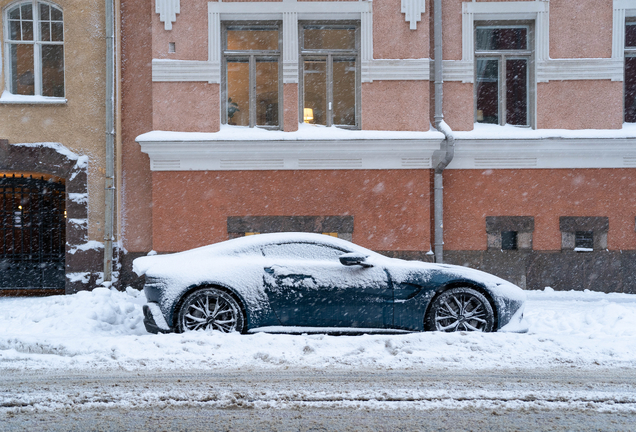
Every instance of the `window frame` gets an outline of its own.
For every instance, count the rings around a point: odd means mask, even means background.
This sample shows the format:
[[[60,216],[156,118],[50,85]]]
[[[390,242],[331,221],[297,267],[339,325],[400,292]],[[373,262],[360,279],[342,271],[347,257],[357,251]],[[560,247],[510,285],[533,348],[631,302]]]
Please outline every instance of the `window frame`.
[[[22,0],[11,3],[2,9],[3,23],[3,43],[4,51],[2,56],[4,63],[4,90],[11,95],[28,101],[38,99],[52,102],[66,102],[66,63],[65,58],[66,50],[64,49],[65,41],[64,9],[55,3],[47,1],[35,0]],[[13,45],[33,45],[34,54],[33,52],[34,95],[23,95],[12,92],[12,64],[10,56],[10,47]],[[63,82],[63,96],[46,96],[42,94],[43,90],[42,49],[42,45],[62,46]],[[10,24],[9,13],[16,8],[20,8],[23,4],[31,4],[33,17],[33,40],[27,41],[10,39]],[[62,14],[62,41],[44,41],[41,37],[41,27],[40,4],[46,5],[59,10]],[[53,22],[51,19],[47,22]]]
[[[636,123],[636,121],[632,122],[627,122],[627,110],[626,103],[627,91],[626,87],[627,77],[627,63],[626,58],[636,58],[636,46],[628,47],[626,43],[627,33],[627,26],[636,26],[636,17],[627,17],[625,21],[625,31],[623,36],[624,40],[624,59],[623,70],[624,74],[623,85],[623,121],[626,123]],[[636,94],[634,99],[636,102]],[[634,73],[636,74],[636,70]]]
[[[222,21],[221,26],[222,44],[221,57],[222,61],[221,68],[221,123],[228,126],[228,60],[247,59],[249,66],[249,104],[250,111],[248,128],[259,128],[273,130],[282,130],[284,125],[283,112],[283,64],[282,60],[283,42],[283,25],[281,21]],[[256,110],[256,68],[257,58],[267,60],[275,60],[278,66],[278,125],[273,126],[267,125],[257,125]],[[228,30],[236,28],[248,30],[253,29],[276,29],[278,33],[278,50],[227,50]]]
[[[475,20],[473,24],[473,39],[477,41],[477,30],[485,28],[493,29],[508,28],[527,28],[527,48],[523,50],[478,50],[476,42],[474,49],[473,93],[474,109],[474,123],[489,124],[477,121],[478,72],[477,65],[478,60],[489,60],[496,59],[498,63],[498,121],[497,125],[502,126],[508,125],[507,120],[507,98],[501,96],[506,94],[506,68],[507,60],[527,59],[527,71],[526,96],[527,104],[525,125],[510,125],[515,127],[528,128],[535,128],[535,87],[536,83],[535,72],[535,42],[534,21],[491,21]]]
[[[333,59],[348,59],[353,58],[355,62],[355,104],[354,125],[333,125],[333,109],[327,108],[326,127],[335,126],[339,128],[357,130],[361,128],[361,70],[361,21],[354,20],[332,21],[298,20],[298,48],[299,52],[298,59],[298,100],[299,108],[298,119],[299,123],[304,123],[304,61],[306,60],[326,58],[326,75],[327,91],[325,103],[328,108],[333,102]],[[355,28],[355,48],[351,50],[327,49],[304,49],[304,31],[306,27],[313,27],[337,29]]]

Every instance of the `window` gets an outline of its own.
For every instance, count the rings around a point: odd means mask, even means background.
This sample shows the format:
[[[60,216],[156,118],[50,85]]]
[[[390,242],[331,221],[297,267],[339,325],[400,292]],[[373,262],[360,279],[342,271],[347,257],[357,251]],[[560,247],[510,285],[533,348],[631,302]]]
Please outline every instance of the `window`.
[[[224,77],[222,99],[224,103],[223,123],[233,125],[279,129],[281,124],[281,88],[282,84],[280,62],[280,50],[282,33],[278,22],[254,25],[239,25],[225,24],[224,29],[224,44],[223,59]]]
[[[607,238],[609,227],[609,221],[607,217],[575,217],[570,216],[566,217],[560,217],[559,224],[560,230],[562,234],[562,250],[573,250],[579,252],[589,252],[595,250],[603,250],[607,248]]]
[[[487,123],[501,125],[509,124],[520,126],[531,126],[530,109],[530,91],[532,51],[530,47],[531,41],[531,25],[507,25],[505,26],[475,26],[475,121],[479,123]]]
[[[624,121],[630,123],[636,123],[636,22],[627,22],[625,28],[625,67],[624,90]]]
[[[48,3],[33,1],[19,3],[7,9],[6,13],[4,34],[5,38],[5,53],[7,57],[5,74],[6,78],[6,88],[11,94],[22,95],[57,97],[64,97],[64,53],[63,40],[64,34],[62,10]]]
[[[313,24],[300,24],[300,47],[302,74],[301,85],[300,122],[330,126],[334,125],[346,128],[359,128],[360,73],[359,66],[359,26],[355,24]]]
[[[326,246],[307,243],[286,243],[288,244],[268,245],[263,247],[263,252],[266,257],[301,259],[318,260],[338,260],[339,256],[349,251],[341,250]]]
[[[534,227],[534,218],[530,216],[487,216],[486,221],[487,245],[488,250],[502,250],[506,251],[527,250],[531,250]]]

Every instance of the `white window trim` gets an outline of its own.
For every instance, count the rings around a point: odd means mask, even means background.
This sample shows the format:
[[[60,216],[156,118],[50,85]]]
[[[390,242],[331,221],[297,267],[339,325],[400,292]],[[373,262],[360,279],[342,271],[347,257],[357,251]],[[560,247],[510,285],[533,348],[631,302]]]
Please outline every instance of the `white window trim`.
[[[462,60],[444,60],[444,81],[460,81],[466,83],[474,83],[474,20],[535,20],[535,72],[536,82],[548,82],[552,80],[595,80],[608,79],[615,81],[623,81],[623,52],[619,45],[624,44],[624,15],[617,18],[617,11],[625,10],[627,6],[636,7],[636,0],[614,0],[613,50],[612,58],[552,59],[549,56],[549,0],[538,0],[534,1],[482,2],[463,2],[462,7]]]
[[[221,21],[243,21],[276,20],[283,22],[283,83],[298,83],[299,76],[298,65],[298,21],[320,21],[354,20],[360,21],[361,31],[361,79],[363,83],[378,80],[430,80],[430,59],[373,59],[373,21],[372,2],[365,0],[354,2],[307,2],[292,0],[286,0],[282,2],[251,2],[246,12],[245,3],[235,2],[208,2],[208,61],[198,61],[152,59],[152,80],[156,82],[161,81],[204,81],[210,83],[221,84]],[[179,0],[159,0],[163,2]]]
[[[34,36],[33,45],[41,44],[39,23],[40,21],[38,3],[48,4],[57,8],[62,11],[64,20],[64,10],[61,6],[49,1],[35,0],[26,1],[22,0],[18,0],[9,4],[2,9],[3,31],[3,52],[0,53],[0,67],[4,66],[4,90],[0,96],[0,104],[30,105],[37,104],[47,104],[54,105],[67,103],[66,97],[54,97],[41,95],[42,89],[41,55],[34,55],[35,95],[20,95],[12,94],[9,90],[11,86],[10,81],[11,74],[9,61],[5,59],[5,55],[8,55],[10,42],[8,41],[9,25],[8,11],[17,5],[30,2],[33,6],[34,22]],[[65,46],[64,39],[59,45]],[[64,78],[64,86],[66,87],[66,76]],[[66,65],[64,71],[64,75],[66,75]],[[66,94],[66,88],[63,93]]]

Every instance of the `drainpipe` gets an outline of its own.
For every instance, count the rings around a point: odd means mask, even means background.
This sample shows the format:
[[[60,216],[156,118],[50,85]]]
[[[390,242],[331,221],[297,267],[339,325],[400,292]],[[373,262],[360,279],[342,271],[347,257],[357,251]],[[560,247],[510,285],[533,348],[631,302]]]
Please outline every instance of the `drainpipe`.
[[[435,241],[434,245],[435,263],[443,263],[443,251],[444,247],[443,236],[443,172],[454,157],[455,145],[455,140],[452,129],[443,121],[443,55],[442,32],[442,0],[434,0],[434,72],[435,78],[434,87],[435,107],[434,120],[435,128],[444,134],[445,138],[441,144],[440,149],[433,153],[434,178],[434,222],[435,228],[434,233]]]
[[[105,187],[105,211],[104,234],[104,284],[112,283],[112,276],[114,217],[114,200],[115,196],[114,173],[114,140],[115,136],[114,121],[115,114],[114,109],[115,105],[114,56],[114,0],[105,0],[105,7],[106,52],[106,80],[105,85],[106,95],[105,99],[106,117],[106,158]]]

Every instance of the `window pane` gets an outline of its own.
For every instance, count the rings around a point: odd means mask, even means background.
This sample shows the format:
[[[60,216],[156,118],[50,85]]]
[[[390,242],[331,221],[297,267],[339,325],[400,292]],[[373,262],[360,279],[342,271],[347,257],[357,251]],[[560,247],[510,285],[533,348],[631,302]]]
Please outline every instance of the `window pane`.
[[[304,28],[304,49],[346,49],[351,50],[355,49],[355,28],[345,29],[338,29]]]
[[[475,42],[477,50],[516,50],[527,49],[527,28],[488,28],[478,27],[476,30],[476,38]]]
[[[355,92],[356,72],[355,61],[339,60],[334,60],[333,65],[333,123],[336,125],[355,125]]]
[[[326,65],[326,61],[316,60],[304,61],[303,76],[304,82],[303,93],[304,107],[303,105],[304,121],[308,123],[326,125]]]
[[[506,61],[506,123],[514,125],[527,125],[527,73],[527,59],[514,59]]]
[[[32,5],[33,4],[27,3],[29,4],[24,4],[21,6],[21,10],[22,14],[21,16],[22,20],[33,20]]]
[[[228,96],[227,107],[228,124],[233,125],[249,126],[249,64],[247,60],[244,61],[228,61],[227,66],[227,92]]]
[[[63,16],[62,11],[52,6],[51,9],[51,19],[55,21],[61,21],[63,20]]]
[[[31,21],[22,21],[22,40],[27,41],[32,41],[33,39],[33,22]]]
[[[279,34],[278,30],[234,30],[228,29],[227,34],[227,50],[277,50],[278,46]]]
[[[256,125],[278,126],[279,122],[278,117],[278,63],[274,61],[265,62],[261,61],[256,63]]]
[[[41,31],[40,40],[45,41],[50,41],[50,23],[48,22],[41,22]]]
[[[593,249],[593,231],[575,231],[575,248],[586,248]]]
[[[498,124],[499,122],[498,108],[499,92],[499,61],[496,59],[476,59],[476,66],[476,122]]]
[[[59,22],[52,22],[51,24],[52,36],[52,40],[55,41],[63,41],[63,23]]]
[[[11,93],[23,95],[34,95],[34,49],[33,45],[15,44],[11,44],[10,47],[11,87]]]
[[[45,4],[41,4],[39,5],[40,9],[40,20],[48,20],[50,19],[50,15],[49,10],[50,10],[50,6]]]
[[[517,241],[517,231],[501,231],[502,243],[502,250],[518,250]]]
[[[18,7],[16,7],[10,11],[9,14],[9,18],[12,19],[20,19],[20,8]]]
[[[21,34],[22,36],[20,21],[10,21],[10,40],[17,40],[15,41],[22,40]]]
[[[627,57],[625,60],[625,80],[624,84],[625,94],[625,122],[636,123],[636,57]]]
[[[64,70],[63,47],[62,45],[42,45],[42,92],[43,96],[64,97]]]

